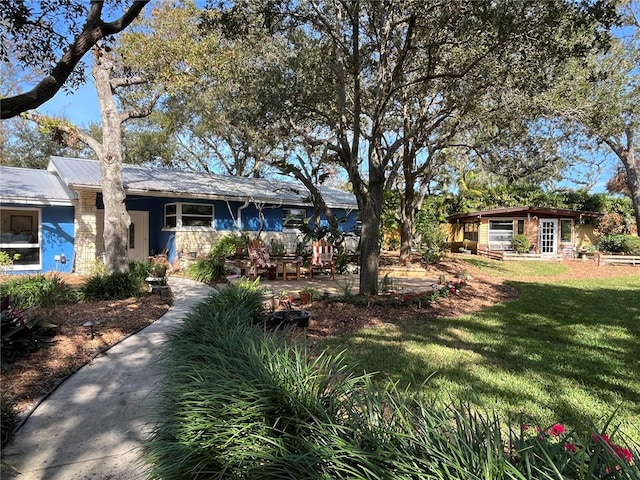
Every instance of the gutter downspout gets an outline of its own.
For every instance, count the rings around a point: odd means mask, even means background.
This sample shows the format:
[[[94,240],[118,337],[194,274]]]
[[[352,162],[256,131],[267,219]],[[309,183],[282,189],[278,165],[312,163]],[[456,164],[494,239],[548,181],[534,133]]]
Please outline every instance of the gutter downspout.
[[[237,225],[238,231],[242,231],[242,216],[241,212],[242,210],[247,208],[250,204],[250,202],[249,201],[245,201],[244,205],[239,206],[237,212]]]

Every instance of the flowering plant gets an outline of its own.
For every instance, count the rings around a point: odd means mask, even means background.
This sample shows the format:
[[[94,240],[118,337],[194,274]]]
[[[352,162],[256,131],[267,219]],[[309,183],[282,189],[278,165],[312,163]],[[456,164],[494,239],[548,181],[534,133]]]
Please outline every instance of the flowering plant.
[[[519,432],[512,432],[511,447],[513,463],[521,469],[547,473],[557,472],[563,476],[550,475],[555,478],[581,479],[610,478],[614,479],[638,478],[637,466],[634,462],[634,453],[629,449],[614,443],[606,433],[594,433],[586,439],[573,432],[568,431],[563,424],[557,423],[545,429],[526,424],[522,425]]]

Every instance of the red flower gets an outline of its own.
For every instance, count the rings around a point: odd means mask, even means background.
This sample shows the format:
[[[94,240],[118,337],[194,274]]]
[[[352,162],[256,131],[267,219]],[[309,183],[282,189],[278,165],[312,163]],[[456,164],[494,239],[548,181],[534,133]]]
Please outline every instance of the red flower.
[[[633,458],[633,457],[630,451],[627,449],[617,446],[616,446],[614,450],[617,455],[620,458],[624,458],[630,464]]]
[[[554,424],[556,425],[553,425],[548,433],[553,436],[557,436],[565,432],[565,428],[562,424],[558,423]]]
[[[531,427],[527,424],[523,424],[525,425],[522,425],[522,430],[526,431]]]
[[[564,446],[565,451],[574,452],[578,451],[576,445],[570,442],[566,442]]]

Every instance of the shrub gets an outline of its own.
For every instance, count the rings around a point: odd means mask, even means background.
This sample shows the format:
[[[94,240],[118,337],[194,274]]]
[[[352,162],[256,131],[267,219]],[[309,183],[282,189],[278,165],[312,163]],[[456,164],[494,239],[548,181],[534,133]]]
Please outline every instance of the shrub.
[[[108,275],[95,275],[89,278],[82,287],[81,292],[82,299],[87,300],[102,300],[123,299],[141,295],[142,293],[142,283],[137,272],[115,272]]]
[[[138,261],[129,263],[129,273],[137,278],[140,284],[144,281],[149,275],[153,264],[149,263],[141,262]]]
[[[219,239],[214,246],[211,252],[203,259],[198,260],[190,265],[187,270],[187,275],[191,278],[200,282],[209,283],[225,279],[226,275],[226,267],[225,262],[227,256],[232,255],[235,251],[238,239],[237,235],[229,234]]]
[[[76,292],[58,276],[54,275],[43,275],[27,276],[16,278],[2,284],[2,289],[3,295],[12,297],[12,303],[22,309],[26,309],[36,306],[42,306],[46,307],[66,303],[71,303],[77,301],[78,297]]]
[[[598,240],[597,245],[600,251],[619,253],[623,253],[635,255],[640,255],[640,237],[631,235],[605,235]]]
[[[421,231],[422,237],[421,244],[423,249],[422,256],[427,263],[433,264],[437,263],[445,256],[447,244],[445,235],[436,223],[435,225],[428,227],[424,227]]]
[[[4,392],[0,392],[0,446],[4,447],[6,445],[12,440],[14,431],[19,422],[18,413],[13,402]]]
[[[512,247],[517,253],[521,254],[528,253],[530,246],[530,241],[528,236],[521,234],[517,234],[512,237]]]
[[[199,282],[210,283],[225,278],[226,273],[225,258],[224,256],[217,256],[211,253],[204,258],[197,260],[189,265],[186,272],[187,276]]]
[[[1,369],[8,372],[10,363],[19,357],[28,357],[32,352],[49,343],[50,337],[54,335],[55,324],[47,322],[41,317],[34,317],[16,307],[9,296],[2,298],[0,309],[1,341],[0,351],[1,355]]]

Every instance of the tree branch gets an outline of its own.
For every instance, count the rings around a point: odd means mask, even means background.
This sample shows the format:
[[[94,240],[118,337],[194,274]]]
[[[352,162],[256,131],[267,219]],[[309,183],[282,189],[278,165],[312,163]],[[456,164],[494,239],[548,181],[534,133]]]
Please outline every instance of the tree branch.
[[[81,33],[65,53],[49,75],[40,81],[34,88],[27,92],[15,96],[2,99],[0,106],[0,119],[8,119],[27,111],[38,107],[52,98],[64,84],[84,55],[100,40],[105,37],[119,32],[126,28],[138,15],[150,0],[134,1],[121,18],[113,22],[106,23],[101,20],[101,15],[104,1],[95,1],[91,1],[91,8],[87,17],[87,21]]]

